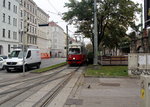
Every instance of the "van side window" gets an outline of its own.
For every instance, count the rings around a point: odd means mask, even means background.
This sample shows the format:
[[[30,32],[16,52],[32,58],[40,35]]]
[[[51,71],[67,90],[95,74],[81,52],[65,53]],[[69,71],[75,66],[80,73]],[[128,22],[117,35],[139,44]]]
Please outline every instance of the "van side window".
[[[31,51],[28,51],[27,58],[30,58],[31,54]]]

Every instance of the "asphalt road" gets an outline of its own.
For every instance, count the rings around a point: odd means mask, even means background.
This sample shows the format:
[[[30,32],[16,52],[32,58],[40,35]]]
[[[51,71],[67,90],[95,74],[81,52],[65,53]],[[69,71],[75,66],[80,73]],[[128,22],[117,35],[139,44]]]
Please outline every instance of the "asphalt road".
[[[42,59],[42,62],[40,68],[42,68],[57,64],[62,63],[60,62],[65,62],[66,60],[66,58],[51,58],[49,59]],[[23,75],[22,71],[18,71],[9,73],[5,70],[0,70],[0,80],[4,79],[8,79],[15,78],[15,77]],[[29,70],[27,73],[30,72]],[[32,71],[34,69],[33,67]]]

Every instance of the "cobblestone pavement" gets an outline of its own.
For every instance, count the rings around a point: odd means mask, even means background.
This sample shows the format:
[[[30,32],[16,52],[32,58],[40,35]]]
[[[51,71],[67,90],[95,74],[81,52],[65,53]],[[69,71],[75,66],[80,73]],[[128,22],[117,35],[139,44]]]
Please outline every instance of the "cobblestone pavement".
[[[80,85],[72,94],[68,99],[69,103],[66,103],[65,107],[140,107],[140,100],[141,102],[140,95],[140,90],[139,79],[121,78],[83,78],[78,85]],[[73,99],[75,100],[72,100]]]

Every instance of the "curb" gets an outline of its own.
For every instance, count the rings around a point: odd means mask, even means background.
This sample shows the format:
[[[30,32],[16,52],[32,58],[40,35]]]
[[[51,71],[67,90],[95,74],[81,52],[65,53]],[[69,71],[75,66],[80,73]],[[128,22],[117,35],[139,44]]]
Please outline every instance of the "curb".
[[[37,74],[48,72],[48,71],[56,69],[61,67],[67,65],[67,63],[62,65],[61,65],[57,67],[51,68],[42,72],[34,72],[37,70],[35,70],[29,73],[36,73],[34,74],[38,73]],[[40,68],[43,69],[44,69],[44,68]],[[48,67],[44,67],[46,68]],[[52,66],[53,66],[53,65],[52,64]],[[51,66],[50,65],[50,67],[51,67]]]

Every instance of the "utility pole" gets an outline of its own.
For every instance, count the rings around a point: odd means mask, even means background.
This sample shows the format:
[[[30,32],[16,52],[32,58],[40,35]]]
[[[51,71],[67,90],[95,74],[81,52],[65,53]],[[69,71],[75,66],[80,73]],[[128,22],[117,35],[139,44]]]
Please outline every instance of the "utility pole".
[[[69,38],[68,29],[68,25],[67,23],[66,28],[67,37],[66,40],[66,57],[67,59],[65,60],[68,60],[68,54],[69,42]]]
[[[27,20],[25,18],[24,23],[24,28],[22,32],[23,40],[23,50],[22,48],[23,54],[23,76],[25,76],[25,73],[24,75],[25,71],[25,54],[24,56],[25,52],[24,53],[25,49],[25,37],[27,26]]]
[[[97,0],[94,0],[94,61],[93,65],[98,65],[98,56],[97,55],[98,51],[98,47],[97,34],[97,4],[96,6]]]
[[[29,21],[28,23],[29,19],[30,18],[28,18],[24,20],[24,28],[22,33],[23,37],[23,50],[22,48],[23,54],[23,76],[25,76],[25,46],[26,42],[25,44],[26,40],[26,37],[24,36],[26,36],[29,29]]]

